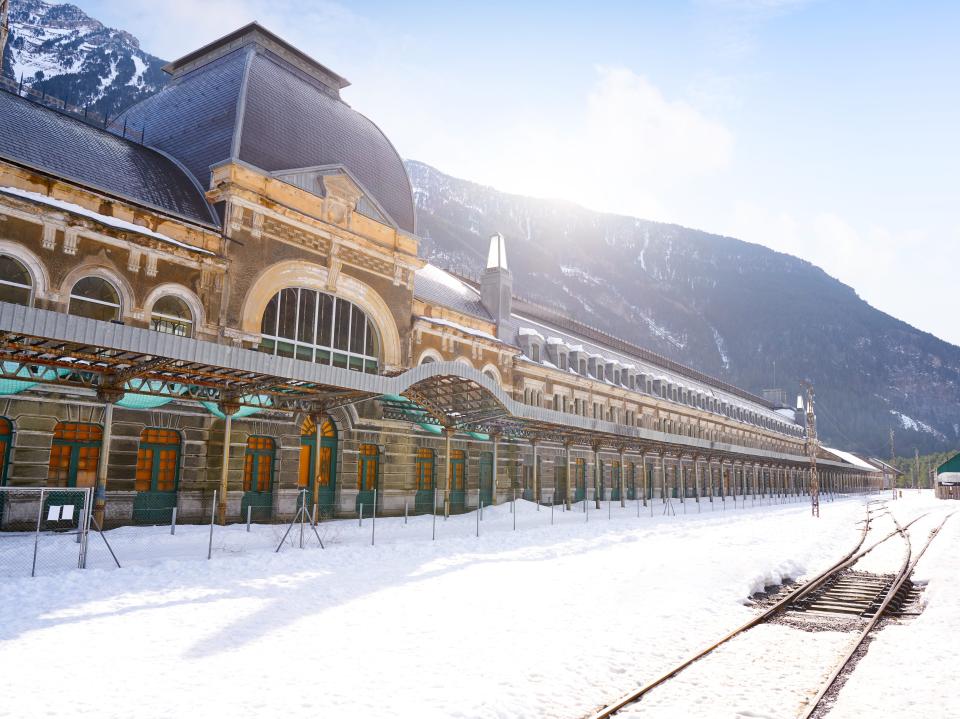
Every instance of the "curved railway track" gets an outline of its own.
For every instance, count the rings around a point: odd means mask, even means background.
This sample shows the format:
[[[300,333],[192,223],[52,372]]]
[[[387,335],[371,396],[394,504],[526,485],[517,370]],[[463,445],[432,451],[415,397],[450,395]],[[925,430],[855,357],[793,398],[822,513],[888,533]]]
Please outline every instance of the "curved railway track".
[[[886,501],[876,500],[868,503],[860,537],[853,548],[835,563],[749,621],[742,625],[653,680],[589,715],[589,719],[609,719],[625,708],[636,703],[654,689],[664,684],[723,645],[753,628],[770,620],[789,609],[801,606],[820,590],[837,585],[844,600],[859,599],[861,595],[840,583],[845,572],[864,556],[893,537],[900,536],[906,541],[905,559],[893,580],[879,585],[859,616],[870,618],[866,626],[815,697],[809,701],[801,716],[807,719],[814,716],[830,691],[891,604],[907,595],[904,588],[918,561],[952,512],[932,531],[920,552],[913,559],[909,536],[905,530],[927,515],[923,514],[902,525],[892,516],[896,529],[862,550],[878,505],[886,506]]]

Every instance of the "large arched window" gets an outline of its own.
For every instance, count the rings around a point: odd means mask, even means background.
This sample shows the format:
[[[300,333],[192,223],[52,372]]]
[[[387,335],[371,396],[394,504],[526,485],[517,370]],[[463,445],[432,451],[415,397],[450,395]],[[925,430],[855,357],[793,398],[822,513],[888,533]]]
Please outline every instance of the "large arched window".
[[[380,342],[376,327],[359,308],[348,301],[306,288],[287,288],[276,294],[269,302],[264,312],[261,328],[262,337],[260,349],[272,354],[376,374],[379,368]]]
[[[119,295],[115,287],[105,279],[93,275],[80,279],[73,287],[70,294],[68,313],[72,315],[106,321],[119,320],[121,315],[121,308]]]
[[[31,276],[22,263],[7,255],[0,255],[0,301],[14,304],[30,306],[32,299],[33,285]]]
[[[180,298],[173,295],[165,295],[157,300],[154,304],[151,312],[150,327],[154,330],[179,336],[190,337],[192,333],[193,321],[193,315],[186,302]]]

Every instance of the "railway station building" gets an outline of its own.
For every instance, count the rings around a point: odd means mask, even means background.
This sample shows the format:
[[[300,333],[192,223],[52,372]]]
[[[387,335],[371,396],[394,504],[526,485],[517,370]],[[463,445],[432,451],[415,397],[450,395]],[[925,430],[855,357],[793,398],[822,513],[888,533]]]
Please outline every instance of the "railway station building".
[[[322,516],[356,516],[362,505],[386,514],[420,511],[458,512],[520,496],[545,502],[611,501],[726,501],[730,496],[805,494],[809,480],[804,427],[793,411],[514,295],[506,238],[494,234],[480,282],[455,276],[419,257],[414,197],[401,157],[379,127],[340,99],[347,80],[255,23],[167,65],[168,87],[100,126],[73,113],[4,89],[0,97],[0,483],[9,486],[95,487],[95,516],[106,525],[167,521],[174,508],[183,521],[199,520],[214,509],[221,520],[287,518],[305,501]],[[823,491],[863,491],[878,482],[877,472],[822,450],[817,462]],[[0,524],[17,522],[17,506],[5,506]]]

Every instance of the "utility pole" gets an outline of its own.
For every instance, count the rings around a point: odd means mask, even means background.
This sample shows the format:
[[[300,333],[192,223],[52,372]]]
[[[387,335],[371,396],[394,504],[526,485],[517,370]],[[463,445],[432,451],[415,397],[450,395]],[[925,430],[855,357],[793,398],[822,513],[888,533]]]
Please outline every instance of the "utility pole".
[[[819,483],[816,460],[818,446],[814,408],[814,395],[813,386],[808,383],[804,383],[806,390],[806,449],[810,462],[810,480],[809,491],[811,499],[811,506],[812,516],[819,517]]]
[[[915,463],[914,474],[915,486],[919,494],[920,488],[920,471],[919,452],[918,448],[915,448]]]
[[[8,20],[9,4],[8,0],[0,0],[0,73],[2,73],[2,62],[6,43],[8,35]]]
[[[897,499],[897,493],[896,482],[897,478],[896,461],[896,457],[894,449],[894,430],[891,428],[889,432],[890,452],[892,473],[891,484],[893,499]]]

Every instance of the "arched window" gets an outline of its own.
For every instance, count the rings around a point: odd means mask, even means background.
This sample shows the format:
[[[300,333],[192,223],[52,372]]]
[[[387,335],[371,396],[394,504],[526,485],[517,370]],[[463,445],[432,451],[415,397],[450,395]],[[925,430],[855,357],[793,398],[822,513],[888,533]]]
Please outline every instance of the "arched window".
[[[69,487],[95,487],[97,469],[101,448],[103,431],[101,425],[82,423],[67,423],[61,422],[55,425],[49,463],[48,484],[52,486]]]
[[[193,319],[192,313],[185,301],[173,295],[165,295],[157,300],[154,304],[151,312],[150,327],[154,330],[179,336],[189,337],[192,335]]]
[[[431,355],[426,355],[421,359],[420,364],[423,365],[435,362],[437,360]]]
[[[264,312],[261,328],[262,337],[260,349],[267,353],[376,374],[379,368],[380,340],[375,326],[360,309],[348,301],[306,288],[287,288],[278,293],[269,301]]]
[[[17,260],[7,255],[0,255],[0,301],[21,305],[30,306],[32,302],[33,285],[31,276],[25,267]]]
[[[89,276],[80,279],[72,288],[70,296],[68,312],[72,315],[106,321],[119,320],[121,315],[121,307],[119,295],[115,287],[105,279],[94,276]]]
[[[424,491],[432,490],[434,486],[435,476],[435,454],[433,450],[426,448],[419,448],[417,454],[416,460],[417,474],[417,490]]]

